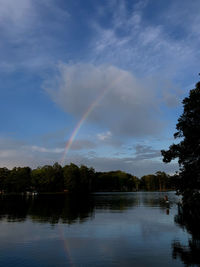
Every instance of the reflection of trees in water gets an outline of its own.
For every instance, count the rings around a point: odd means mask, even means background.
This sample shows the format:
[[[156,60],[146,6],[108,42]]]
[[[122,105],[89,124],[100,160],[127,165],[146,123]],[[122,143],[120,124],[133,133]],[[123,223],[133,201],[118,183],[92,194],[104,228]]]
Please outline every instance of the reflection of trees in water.
[[[145,193],[121,193],[98,194],[94,195],[95,197],[95,206],[97,209],[112,210],[119,210],[123,211],[128,209],[142,205],[151,207],[158,207],[162,210],[168,214],[169,214],[169,210],[172,205],[172,204],[166,202],[164,199],[165,194],[159,194],[158,196],[156,192],[155,196],[152,192],[150,193],[145,192]]]
[[[131,207],[138,206],[139,204],[139,200],[136,195],[135,197],[133,194],[122,194],[116,193],[118,194],[109,193],[111,194],[100,194],[94,195],[95,203],[95,208],[99,209],[108,210],[117,210],[124,211]]]
[[[155,206],[165,209],[167,205],[166,206],[166,201],[164,199],[164,194],[162,197],[156,198],[143,198],[143,202],[142,200],[143,205],[151,207],[157,207]]]
[[[6,219],[8,221],[12,221],[10,222],[17,221],[24,221],[26,218],[30,205],[31,205],[30,200],[23,198],[25,197],[17,196],[18,197],[11,196],[7,197],[3,196],[1,196],[0,201],[0,220]]]
[[[86,196],[74,197],[76,196],[56,195],[41,195],[34,198],[28,198],[20,196],[5,196],[0,199],[0,220],[15,221],[25,221],[28,216],[32,221],[41,222],[48,222],[52,224],[55,224],[59,222],[69,224],[73,223],[77,221],[82,222],[88,218],[93,216],[94,205],[93,198]]]
[[[24,221],[28,218],[36,222],[47,222],[52,224],[61,223],[71,224],[78,221],[83,222],[90,218],[94,215],[94,208],[106,210],[117,210],[124,211],[131,207],[138,206],[138,198],[132,195],[114,194],[109,195],[107,194],[97,195],[85,195],[81,196],[73,195],[42,195],[36,196],[32,198],[23,196],[1,196],[0,201],[0,220],[6,220],[12,222],[20,221]]]
[[[178,213],[175,217],[175,222],[182,228],[187,230],[187,232],[191,234],[191,238],[188,241],[188,245],[186,246],[175,240],[172,244],[173,253],[172,254],[175,259],[179,257],[183,262],[187,266],[200,266],[200,219],[199,208],[195,207],[196,208],[190,207],[179,207],[178,212]]]
[[[150,207],[159,207],[160,210],[168,215],[169,215],[170,211],[170,209],[173,205],[176,200],[177,199],[172,198],[172,201],[166,202],[165,197],[166,195],[168,199],[168,195],[165,191],[165,193],[155,193],[155,195],[152,195],[152,193],[149,194],[147,193],[141,198],[140,203],[145,206]]]
[[[36,222],[48,222],[55,225],[58,222],[70,224],[77,221],[83,222],[94,215],[94,209],[113,210],[123,211],[143,204],[146,206],[158,206],[165,211],[168,207],[161,197],[155,199],[155,197],[151,195],[151,197],[142,194],[114,193],[110,194],[100,194],[77,196],[79,195],[41,195],[33,197],[19,196],[11,196],[2,195],[0,198],[0,220],[4,219],[11,222],[18,221],[24,221],[28,218]]]
[[[175,260],[178,256],[186,266],[199,265],[200,267],[200,241],[192,238],[192,239],[188,241],[188,245],[187,247],[180,244],[180,242],[174,242],[173,245],[173,258],[175,258]]]

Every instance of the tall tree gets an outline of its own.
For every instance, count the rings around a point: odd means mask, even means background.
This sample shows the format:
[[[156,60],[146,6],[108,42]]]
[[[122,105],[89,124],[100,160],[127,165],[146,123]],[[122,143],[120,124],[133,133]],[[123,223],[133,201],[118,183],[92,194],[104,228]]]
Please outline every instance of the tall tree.
[[[29,190],[31,183],[31,169],[28,167],[14,167],[9,173],[9,174],[7,178],[4,183],[5,189],[8,192],[24,192],[28,190]]]
[[[80,171],[78,166],[72,163],[69,164],[71,165],[65,165],[63,168],[64,181],[64,185],[65,189],[66,189],[70,192],[77,192],[81,191],[80,178]]]
[[[6,182],[7,182],[10,171],[5,167],[4,168],[0,168],[0,191],[1,191],[5,190],[6,186]]]
[[[176,158],[177,158],[180,166],[180,172],[178,176],[178,180],[177,187],[178,193],[182,194],[186,200],[192,197],[198,197],[200,188],[200,82],[197,82],[195,89],[190,90],[189,96],[184,99],[182,103],[184,108],[183,113],[178,120],[178,122],[176,125],[177,132],[174,134],[174,138],[181,138],[180,143],[176,144],[172,144],[167,151],[163,150],[161,152],[163,156],[163,161],[167,163]]]

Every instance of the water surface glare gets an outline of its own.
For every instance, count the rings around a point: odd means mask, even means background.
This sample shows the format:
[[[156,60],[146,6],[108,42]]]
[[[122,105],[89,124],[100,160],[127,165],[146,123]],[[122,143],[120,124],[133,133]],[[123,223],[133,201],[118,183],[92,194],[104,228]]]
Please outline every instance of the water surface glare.
[[[174,244],[180,243],[187,247],[191,236],[185,229],[175,222],[175,217],[178,212],[177,207],[178,197],[172,192],[168,192],[169,204],[166,204],[163,199],[166,193],[152,192],[136,192],[134,193],[100,193],[87,197],[81,197],[58,195],[45,195],[32,198],[8,196],[0,196],[0,266],[16,266],[99,266],[163,266],[184,266],[184,260],[174,254]]]

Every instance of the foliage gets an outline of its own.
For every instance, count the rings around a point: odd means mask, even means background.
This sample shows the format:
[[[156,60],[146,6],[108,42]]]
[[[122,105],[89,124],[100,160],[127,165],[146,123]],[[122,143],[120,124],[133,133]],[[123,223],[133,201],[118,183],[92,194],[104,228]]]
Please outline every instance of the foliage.
[[[0,192],[14,193],[19,193],[29,191],[36,191],[40,193],[49,192],[61,192],[66,191],[70,193],[80,194],[81,193],[87,193],[99,191],[126,191],[124,192],[141,190],[152,191],[158,191],[156,190],[164,191],[169,189],[173,189],[172,177],[163,172],[158,172],[155,174],[145,175],[140,179],[128,173],[118,170],[119,171],[101,172],[95,172],[95,170],[84,165],[78,166],[72,163],[63,167],[56,162],[53,166],[47,165],[32,170],[28,167],[16,167],[11,170],[4,168],[0,168]]]
[[[58,192],[63,190],[63,182],[64,184],[63,177],[63,171],[61,166],[57,163],[56,163],[52,166],[46,165],[42,167],[40,167],[32,171],[31,175],[32,189],[36,190],[39,192]]]
[[[80,172],[78,166],[72,163],[70,165],[66,165],[63,169],[64,169],[64,183],[65,189],[69,190],[71,192],[79,191],[80,189]]]
[[[15,167],[10,171],[8,171],[5,167],[3,171],[1,167],[1,169],[0,180],[4,180],[2,182],[2,190],[4,190],[10,192],[24,192],[28,190],[31,184],[30,179],[31,181],[30,177],[31,169],[28,167]]]
[[[80,169],[78,166],[72,163],[69,165],[67,165],[63,168],[64,172],[64,183],[65,189],[69,191],[70,192],[75,192],[80,193],[84,192],[85,193],[90,192],[92,191],[94,175],[94,170],[93,168],[89,168],[83,165],[81,165]]]
[[[95,187],[95,191],[134,191],[138,190],[139,179],[137,177],[133,176],[130,174],[120,171],[114,171],[110,172],[100,172],[96,174]]]
[[[140,183],[140,187],[142,190],[153,191],[161,191],[172,190],[174,189],[174,185],[173,182],[172,177],[171,177],[164,172],[157,171],[156,174],[152,174],[146,175],[142,177]]]
[[[189,195],[190,197],[194,194],[200,189],[200,82],[198,82],[195,89],[191,90],[188,97],[183,100],[183,113],[178,120],[178,122],[176,125],[177,132],[174,134],[174,138],[181,138],[180,143],[176,144],[172,144],[167,151],[163,150],[161,152],[163,156],[163,161],[167,163],[176,158],[177,158],[180,166],[180,172],[178,178],[177,187],[178,193],[183,195],[185,200]]]
[[[10,172],[7,168],[3,167],[5,168],[0,168],[0,191],[3,191],[5,189],[5,185]]]

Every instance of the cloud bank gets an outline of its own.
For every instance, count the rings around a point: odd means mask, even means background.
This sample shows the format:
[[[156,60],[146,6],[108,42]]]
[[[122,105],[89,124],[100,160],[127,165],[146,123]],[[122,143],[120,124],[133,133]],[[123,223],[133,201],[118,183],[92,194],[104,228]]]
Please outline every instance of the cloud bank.
[[[94,167],[97,171],[101,171],[122,170],[131,173],[140,177],[141,176],[147,174],[154,173],[160,170],[172,174],[178,169],[178,163],[165,164],[160,161],[160,151],[156,150],[149,146],[137,145],[135,149],[136,151],[135,155],[129,156],[124,155],[116,156],[98,156],[93,150],[89,150],[88,153],[80,153],[83,148],[84,143],[87,148],[91,146],[96,149],[96,145],[88,144],[86,141],[80,142],[75,143],[74,148],[72,148],[74,152],[67,157],[65,164],[72,162],[79,165],[83,164],[85,165]],[[13,139],[0,137],[0,167],[5,167],[12,168],[15,166],[29,166],[33,168],[44,165],[51,165],[55,163],[60,161],[64,151],[63,147],[56,147],[52,148],[44,147],[36,145],[32,145]]]
[[[60,63],[57,74],[52,80],[46,82],[44,86],[46,90],[54,102],[58,105],[65,111],[80,120],[94,102],[100,98],[100,100],[93,110],[92,110],[87,118],[87,122],[100,126],[112,135],[133,137],[153,135],[159,132],[163,126],[159,116],[160,108],[160,101],[155,88],[151,85],[137,79],[132,73],[113,66],[103,65],[98,66],[91,64],[68,64]],[[106,93],[102,100],[100,97],[105,90]]]

